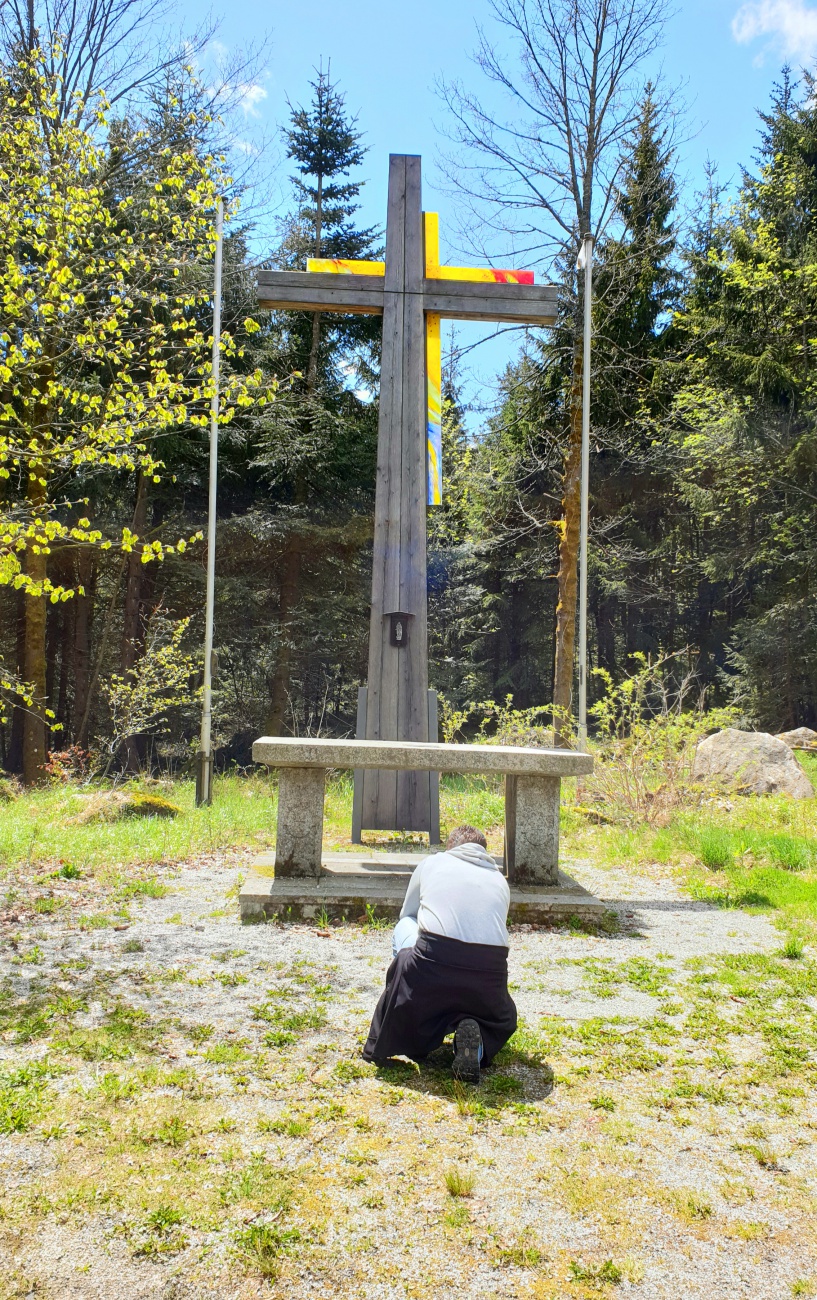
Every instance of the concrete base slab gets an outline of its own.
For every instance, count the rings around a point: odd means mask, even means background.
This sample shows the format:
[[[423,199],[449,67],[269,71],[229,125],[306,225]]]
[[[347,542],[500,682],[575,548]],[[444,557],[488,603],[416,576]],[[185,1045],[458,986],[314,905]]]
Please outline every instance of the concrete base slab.
[[[396,921],[402,906],[408,876],[426,853],[412,854],[333,854],[324,856],[320,879],[274,879],[274,855],[259,856],[239,895],[241,921],[251,923],[274,919],[284,921],[314,921],[320,918],[354,921],[367,916],[367,908],[372,908],[375,918]],[[548,924],[574,917],[587,924],[598,924],[606,910],[604,903],[586,890],[568,875],[559,870],[559,882],[552,886],[512,887],[509,918],[512,923]]]
[[[431,854],[442,850],[419,847],[416,852],[363,851],[343,853],[324,853],[322,857],[322,872],[332,875],[395,875],[408,878],[420,861]],[[275,853],[258,855],[253,864],[256,874],[273,877],[275,873]],[[492,855],[498,866],[503,866],[502,856]]]

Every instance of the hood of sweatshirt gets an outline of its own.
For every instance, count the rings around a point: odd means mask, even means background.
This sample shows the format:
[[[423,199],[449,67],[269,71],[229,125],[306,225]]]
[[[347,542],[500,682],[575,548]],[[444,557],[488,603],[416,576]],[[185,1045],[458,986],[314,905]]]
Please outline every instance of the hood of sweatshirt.
[[[458,846],[452,849],[446,849],[445,853],[449,856],[453,856],[470,864],[495,870],[501,870],[487,850],[477,843],[470,842]]]

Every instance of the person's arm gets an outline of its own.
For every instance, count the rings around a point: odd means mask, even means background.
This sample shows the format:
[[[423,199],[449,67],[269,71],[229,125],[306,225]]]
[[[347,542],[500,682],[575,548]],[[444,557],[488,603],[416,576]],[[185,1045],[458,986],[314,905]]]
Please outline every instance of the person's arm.
[[[415,869],[410,878],[405,898],[400,914],[400,919],[407,917],[417,920],[420,905],[421,883],[421,874],[423,863],[422,861]]]

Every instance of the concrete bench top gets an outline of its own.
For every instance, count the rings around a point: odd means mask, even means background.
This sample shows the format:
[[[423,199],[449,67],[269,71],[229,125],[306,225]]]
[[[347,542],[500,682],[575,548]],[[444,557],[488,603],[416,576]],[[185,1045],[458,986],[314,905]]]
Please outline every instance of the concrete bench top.
[[[593,758],[587,754],[570,750],[485,745],[359,740],[305,739],[294,737],[262,737],[253,744],[253,761],[272,767],[370,768],[400,770],[424,770],[451,773],[481,773],[492,772],[515,775],[573,776],[593,772]]]

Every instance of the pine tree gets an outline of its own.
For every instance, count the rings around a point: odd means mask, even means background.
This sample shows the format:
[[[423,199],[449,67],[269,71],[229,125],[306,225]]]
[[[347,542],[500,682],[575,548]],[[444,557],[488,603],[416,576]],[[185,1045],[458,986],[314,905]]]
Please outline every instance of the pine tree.
[[[348,116],[344,96],[330,79],[330,71],[320,68],[311,86],[313,94],[309,108],[290,106],[291,122],[285,133],[288,157],[296,163],[298,174],[292,179],[299,206],[296,219],[295,258],[302,266],[306,257],[353,258],[374,258],[377,233],[375,228],[357,229],[351,219],[359,209],[358,198],[363,183],[342,179],[363,162],[367,151],[357,127],[357,117]],[[333,322],[337,345],[346,346],[372,337],[371,323],[363,319],[364,328],[348,319]],[[307,392],[312,393],[317,382],[321,327],[321,315],[311,314],[311,338],[307,370]]]
[[[786,71],[763,121],[756,175],[745,173],[735,209],[715,224],[709,248],[697,250],[692,266],[694,279],[678,324],[690,357],[685,384],[676,398],[676,473],[701,541],[698,564],[721,620],[721,655],[731,636],[730,662],[756,721],[774,730],[817,720],[817,628],[814,594],[817,524],[817,395],[814,342],[817,332],[817,84],[810,74],[797,86]]]
[[[286,503],[287,525],[281,560],[276,667],[272,676],[266,725],[271,734],[281,734],[289,707],[292,675],[299,657],[300,615],[304,603],[303,578],[306,566],[330,546],[339,529],[347,528],[355,506],[370,511],[375,477],[376,407],[359,393],[376,385],[379,355],[380,319],[358,315],[290,313],[273,319],[269,336],[272,369],[290,378],[289,392],[267,426],[266,445],[257,463],[267,470]],[[286,130],[287,152],[298,168],[293,180],[297,206],[276,261],[280,264],[304,270],[308,257],[379,258],[379,231],[355,225],[363,181],[348,179],[367,154],[356,119],[347,112],[344,96],[322,68],[311,85],[312,97],[308,107],[291,107],[290,124]]]
[[[676,304],[680,279],[674,264],[676,237],[672,215],[678,198],[673,169],[674,153],[667,124],[661,121],[652,86],[648,84],[629,149],[623,160],[621,183],[616,194],[616,211],[622,227],[619,237],[605,240],[598,250],[598,268],[595,280],[594,332],[600,364],[593,365],[599,377],[594,394],[594,422],[603,428],[635,419],[655,370],[656,364],[665,347],[671,310]]]

